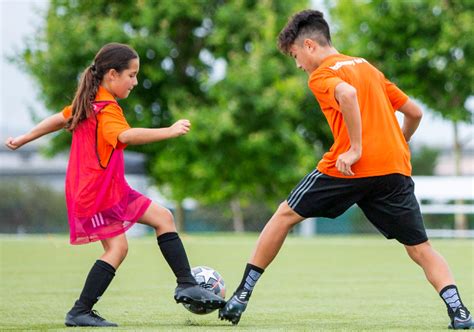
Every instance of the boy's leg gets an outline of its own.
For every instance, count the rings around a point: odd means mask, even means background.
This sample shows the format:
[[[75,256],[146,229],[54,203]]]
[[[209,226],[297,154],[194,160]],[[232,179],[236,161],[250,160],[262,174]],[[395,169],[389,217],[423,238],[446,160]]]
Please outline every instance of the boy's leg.
[[[116,270],[126,256],[128,249],[127,239],[124,233],[120,235],[109,239],[101,240],[105,251],[101,258],[95,262],[88,275],[84,286],[79,298],[75,303],[73,307],[66,315],[65,324],[68,326],[97,326],[101,327],[108,326],[117,326],[117,324],[107,321],[101,317],[95,312],[91,310],[95,304],[100,298],[108,287],[115,275]]]
[[[425,242],[417,245],[408,246],[410,245],[405,245],[406,250],[411,259],[419,265],[423,269],[427,279],[439,293],[444,287],[455,283],[455,282],[447,263],[443,257],[431,247],[429,240]]]
[[[219,310],[219,318],[228,320],[235,324],[239,322],[242,313],[246,308],[254,286],[263,271],[273,260],[279,251],[288,233],[292,227],[306,218],[319,216],[333,218],[341,214],[361,198],[364,194],[363,186],[366,181],[362,179],[350,180],[328,176],[314,169],[303,178],[300,182],[292,191],[286,201],[282,203],[267,224],[258,239],[256,247],[245,270],[241,283],[232,297],[223,309]]]
[[[456,302],[459,295],[454,285],[454,279],[444,258],[433,249],[428,241],[419,205],[414,194],[414,183],[410,177],[397,174],[392,174],[374,178],[371,191],[358,204],[375,227],[386,237],[390,239],[394,238],[404,245],[409,256],[422,267],[428,280],[438,292],[448,307],[448,313],[451,319],[452,328],[469,328],[472,324],[471,316],[460,300]],[[455,309],[450,309],[455,306]]]
[[[241,282],[231,299],[227,302],[226,306],[219,311],[219,319],[231,321],[234,325],[238,323],[242,314],[245,310],[254,287],[256,283],[266,267],[273,261],[283,244],[288,233],[294,225],[305,219],[292,210],[285,200],[279,207],[275,213],[266,225],[260,235],[253,253],[247,265]]]
[[[160,206],[153,202],[142,217],[140,222],[155,228],[158,244],[163,255],[176,277],[177,285],[174,298],[179,303],[187,303],[196,304],[208,308],[213,309],[222,307],[225,303],[223,299],[211,292],[199,286],[192,275],[186,252],[177,232],[174,223],[174,218],[169,210]]]
[[[428,241],[420,244],[411,246],[405,245],[406,250],[409,256],[423,269],[427,279],[431,283],[446,305],[451,322],[449,327],[455,329],[461,329],[474,328],[471,316],[468,309],[464,305],[461,299],[453,277],[446,261],[436,250],[434,250]]]
[[[285,240],[288,233],[293,227],[295,225],[305,219],[305,218],[299,215],[289,207],[286,201],[280,204],[280,205],[275,213],[265,226],[260,235],[257,241],[256,246],[251,256],[249,263],[264,269],[271,263],[278,253]]]

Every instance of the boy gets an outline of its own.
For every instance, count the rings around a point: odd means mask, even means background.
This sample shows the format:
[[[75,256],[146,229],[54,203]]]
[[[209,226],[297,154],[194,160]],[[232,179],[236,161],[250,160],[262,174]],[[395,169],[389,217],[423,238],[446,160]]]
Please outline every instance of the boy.
[[[305,10],[292,17],[279,36],[279,47],[282,52],[293,57],[297,66],[309,74],[309,86],[319,103],[333,133],[334,143],[319,163],[316,170],[304,177],[278,209],[266,225],[259,238],[255,249],[246,268],[241,282],[233,296],[219,312],[219,317],[237,324],[245,310],[254,287],[264,270],[276,256],[291,227],[309,217],[337,217],[354,204],[358,204],[372,224],[388,239],[394,238],[404,245],[409,256],[423,269],[426,276],[446,304],[451,321],[449,328],[460,329],[473,327],[471,315],[462,302],[447,263],[430,245],[425,230],[420,210],[414,194],[414,185],[411,177],[410,152],[407,144],[421,121],[422,113],[419,107],[381,73],[364,59],[342,55],[332,46],[329,27],[320,11]],[[404,114],[404,121],[401,129],[395,116],[396,109]]]

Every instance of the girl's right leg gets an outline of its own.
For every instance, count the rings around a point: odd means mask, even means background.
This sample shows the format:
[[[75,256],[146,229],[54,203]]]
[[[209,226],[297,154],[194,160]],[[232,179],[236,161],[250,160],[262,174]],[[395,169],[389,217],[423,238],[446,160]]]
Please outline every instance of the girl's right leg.
[[[116,271],[125,258],[128,252],[128,242],[125,234],[121,234],[112,238],[101,240],[102,245],[104,249],[104,254],[100,258],[100,260],[104,261],[113,266]]]
[[[164,257],[176,277],[177,285],[174,298],[179,303],[189,303],[199,305],[211,309],[222,307],[226,303],[223,299],[211,292],[204,289],[197,284],[192,274],[186,252],[180,238],[176,231],[173,215],[169,210],[152,202],[142,217],[139,222],[150,226],[154,228],[157,236],[157,242]]]
[[[106,290],[115,275],[116,270],[127,255],[128,249],[128,245],[125,233],[112,238],[101,240],[104,250],[104,254],[95,263],[87,276],[85,284],[79,298],[73,307],[66,316],[66,326],[118,326],[114,323],[108,322],[92,310],[92,308]]]

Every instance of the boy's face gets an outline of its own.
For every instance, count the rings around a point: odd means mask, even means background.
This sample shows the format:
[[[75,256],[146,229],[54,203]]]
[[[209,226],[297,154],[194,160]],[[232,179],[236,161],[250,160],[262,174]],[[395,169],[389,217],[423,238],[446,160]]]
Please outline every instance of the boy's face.
[[[290,48],[290,54],[295,60],[297,68],[301,69],[310,74],[318,67],[315,61],[315,53],[314,42],[308,39],[304,39],[303,43],[295,42]]]
[[[138,57],[134,59],[130,60],[128,68],[124,70],[120,73],[114,72],[113,79],[111,83],[111,91],[114,96],[121,99],[127,98],[132,89],[138,84],[137,76],[139,69],[139,62]]]

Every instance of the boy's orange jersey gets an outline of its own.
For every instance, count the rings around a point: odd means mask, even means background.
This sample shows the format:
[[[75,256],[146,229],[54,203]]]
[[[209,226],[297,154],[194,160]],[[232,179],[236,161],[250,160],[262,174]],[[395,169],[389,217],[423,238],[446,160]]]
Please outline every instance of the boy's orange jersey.
[[[118,141],[119,134],[126,130],[131,129],[123,114],[121,107],[115,103],[111,103],[102,109],[97,115],[98,124],[97,133],[97,150],[100,160],[101,166],[106,166],[113,150],[114,149],[125,149],[126,145]],[[101,86],[100,85],[95,100],[96,101],[115,101],[115,98],[106,89]],[[72,114],[72,106],[68,106],[63,109],[62,113],[65,119],[69,118]]]
[[[309,77],[309,86],[318,101],[331,129],[334,139],[334,143],[328,152],[324,154],[317,167],[318,171],[331,176],[348,178],[377,176],[395,173],[411,176],[410,152],[394,112],[407,102],[408,96],[386,79],[382,73],[364,59],[352,57],[341,54],[336,54],[328,57],[322,63]],[[346,82],[356,89],[361,114],[362,126],[362,155],[359,161],[352,165],[353,176],[346,176],[339,172],[335,165],[339,155],[349,150],[350,146],[350,140],[339,105],[335,97],[335,89],[338,83]]]

